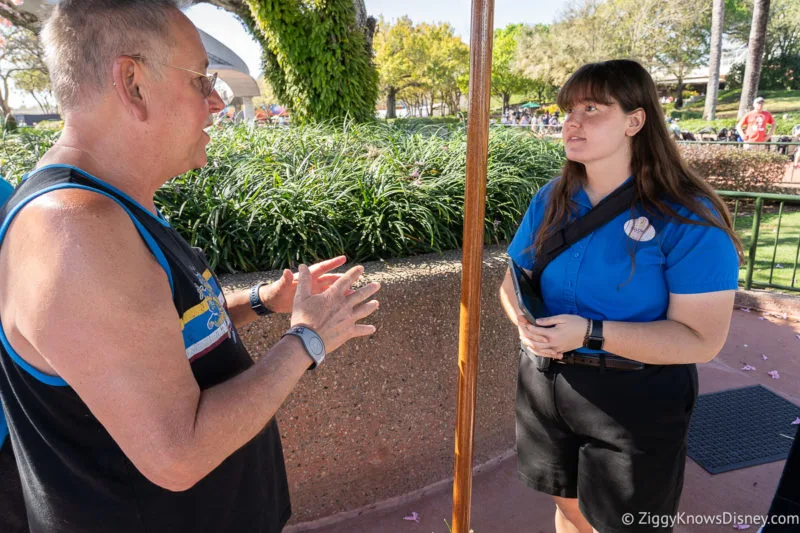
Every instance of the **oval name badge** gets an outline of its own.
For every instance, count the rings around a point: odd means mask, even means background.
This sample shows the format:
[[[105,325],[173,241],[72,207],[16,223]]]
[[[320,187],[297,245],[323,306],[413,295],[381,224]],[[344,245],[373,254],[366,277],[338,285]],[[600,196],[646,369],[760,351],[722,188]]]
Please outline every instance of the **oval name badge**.
[[[651,241],[656,235],[655,229],[646,217],[642,216],[635,219],[630,219],[624,223],[624,230],[627,236],[634,240],[641,242]]]

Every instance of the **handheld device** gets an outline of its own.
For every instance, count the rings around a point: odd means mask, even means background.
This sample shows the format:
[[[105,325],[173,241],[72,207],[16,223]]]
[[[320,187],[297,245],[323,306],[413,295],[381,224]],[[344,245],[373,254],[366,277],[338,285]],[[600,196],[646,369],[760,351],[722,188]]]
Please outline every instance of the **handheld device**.
[[[519,308],[529,321],[534,325],[536,318],[543,318],[550,315],[543,301],[535,293],[530,283],[529,277],[517,263],[511,258],[509,258],[509,268]],[[540,327],[554,327],[552,326],[537,326]]]
[[[518,305],[523,314],[534,325],[536,318],[542,318],[550,315],[543,301],[535,293],[530,282],[529,277],[519,265],[511,258],[509,258],[509,268],[517,300]],[[524,346],[522,348],[528,356],[535,361],[537,369],[541,371],[546,371],[549,367],[551,359],[546,357],[537,356]],[[555,327],[554,326],[539,326],[537,327]]]

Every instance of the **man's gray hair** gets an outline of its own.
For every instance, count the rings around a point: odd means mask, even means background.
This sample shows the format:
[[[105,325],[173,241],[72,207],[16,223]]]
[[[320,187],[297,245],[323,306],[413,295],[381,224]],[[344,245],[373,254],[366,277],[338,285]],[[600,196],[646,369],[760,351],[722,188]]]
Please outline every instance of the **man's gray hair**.
[[[170,49],[174,42],[170,35],[170,16],[186,4],[186,0],[61,0],[48,19],[42,31],[46,61],[56,98],[64,110],[77,107],[83,99],[100,92],[104,86],[112,86],[112,69],[115,59],[122,55],[139,55],[154,60],[150,65],[156,76],[160,74],[159,63],[169,63]]]

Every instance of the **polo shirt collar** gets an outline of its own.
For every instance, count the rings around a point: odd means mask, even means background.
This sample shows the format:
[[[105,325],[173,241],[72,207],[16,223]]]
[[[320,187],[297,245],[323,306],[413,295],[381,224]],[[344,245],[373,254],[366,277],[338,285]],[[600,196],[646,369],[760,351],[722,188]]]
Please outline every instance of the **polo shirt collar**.
[[[580,186],[574,195],[572,199],[580,206],[587,209],[592,209],[592,205],[589,199],[587,194],[582,186]],[[629,176],[615,191],[634,178],[633,176]]]

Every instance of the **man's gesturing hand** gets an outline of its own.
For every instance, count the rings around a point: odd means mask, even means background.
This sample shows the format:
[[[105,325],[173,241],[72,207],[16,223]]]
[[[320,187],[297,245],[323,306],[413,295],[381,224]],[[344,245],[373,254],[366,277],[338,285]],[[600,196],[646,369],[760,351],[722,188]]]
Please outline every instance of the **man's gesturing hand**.
[[[351,288],[360,278],[364,270],[362,266],[355,266],[342,275],[328,288],[318,294],[312,294],[312,283],[310,271],[306,265],[300,265],[298,269],[298,279],[291,321],[291,326],[304,325],[314,330],[324,341],[327,353],[331,353],[348,340],[355,337],[371,335],[377,330],[373,325],[360,324],[356,322],[367,317],[379,308],[378,300],[367,300],[381,288],[379,283],[370,283],[354,291]]]

